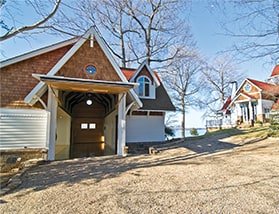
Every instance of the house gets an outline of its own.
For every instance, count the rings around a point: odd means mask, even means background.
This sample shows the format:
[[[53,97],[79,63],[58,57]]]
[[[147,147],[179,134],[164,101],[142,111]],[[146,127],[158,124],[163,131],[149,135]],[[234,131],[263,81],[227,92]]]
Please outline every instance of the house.
[[[30,52],[1,62],[1,83],[0,136],[1,142],[0,146],[1,152],[24,150],[31,150],[46,149],[48,160],[66,159],[80,157],[117,154],[124,157],[126,148],[129,143],[146,142],[164,142],[164,119],[166,111],[171,111],[175,109],[157,73],[153,71],[145,61],[136,69],[122,69],[118,66],[107,45],[97,28],[92,27],[82,36]]]
[[[246,124],[253,125],[255,121],[266,122],[270,122],[270,113],[275,114],[278,110],[279,88],[279,64],[273,70],[270,76],[266,82],[264,82],[247,78],[242,82],[238,89],[236,81],[232,83],[232,94],[227,99],[225,103],[221,109],[217,111],[216,120],[211,120],[207,121],[207,127],[217,127],[219,128],[234,127],[239,124]]]

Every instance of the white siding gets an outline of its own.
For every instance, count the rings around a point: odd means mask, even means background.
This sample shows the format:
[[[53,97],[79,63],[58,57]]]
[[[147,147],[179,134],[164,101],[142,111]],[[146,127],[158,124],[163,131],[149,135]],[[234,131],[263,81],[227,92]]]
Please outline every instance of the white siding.
[[[47,148],[48,138],[48,130],[49,112],[42,110],[18,109],[10,109],[0,108],[0,149],[11,149],[34,148]]]
[[[164,121],[164,117],[162,116],[127,116],[126,138],[127,143],[138,142],[160,142],[164,141],[165,135]]]
[[[262,100],[262,106],[263,112],[264,114],[264,109],[268,109],[271,110],[272,106],[274,103],[274,101],[268,100]]]

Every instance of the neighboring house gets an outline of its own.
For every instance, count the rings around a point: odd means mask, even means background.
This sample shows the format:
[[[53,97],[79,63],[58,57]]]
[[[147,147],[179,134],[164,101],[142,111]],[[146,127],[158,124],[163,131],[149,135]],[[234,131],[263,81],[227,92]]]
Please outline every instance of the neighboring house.
[[[218,128],[234,127],[237,125],[242,123],[252,125],[255,121],[266,122],[270,122],[270,113],[274,113],[278,111],[279,87],[279,64],[273,70],[267,82],[264,82],[251,79],[248,78],[244,80],[238,89],[236,90],[232,90],[232,95],[228,97],[225,103],[221,109],[216,113],[217,119],[215,120],[207,120],[207,127],[220,127]],[[236,82],[234,82],[232,88],[236,89]]]
[[[126,143],[145,142],[164,142],[164,122],[165,112],[175,110],[173,105],[157,74],[153,72],[147,63],[143,62],[138,69],[121,69],[117,64],[103,38],[95,27],[91,27],[83,36],[69,40],[6,60],[1,62],[1,81],[0,138],[1,142],[0,147],[1,151],[44,148],[48,150],[48,160],[63,159],[96,155],[108,155],[112,154],[125,155]]]

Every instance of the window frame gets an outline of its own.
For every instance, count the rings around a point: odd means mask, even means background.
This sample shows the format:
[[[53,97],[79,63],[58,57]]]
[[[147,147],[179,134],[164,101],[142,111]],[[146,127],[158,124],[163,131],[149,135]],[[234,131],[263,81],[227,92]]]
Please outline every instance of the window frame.
[[[152,82],[148,76],[142,75],[138,77],[136,82],[139,83],[138,89],[138,93],[139,97],[146,98],[150,98],[151,96],[151,92]],[[145,81],[141,81],[142,78]]]

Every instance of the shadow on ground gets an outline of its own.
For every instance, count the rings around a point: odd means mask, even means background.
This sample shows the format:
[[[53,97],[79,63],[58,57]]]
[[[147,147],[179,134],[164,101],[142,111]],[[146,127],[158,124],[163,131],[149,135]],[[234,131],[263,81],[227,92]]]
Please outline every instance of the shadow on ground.
[[[157,155],[153,156],[145,155],[137,155],[124,158],[116,156],[112,156],[88,158],[77,159],[64,161],[55,161],[46,163],[30,169],[22,175],[22,184],[16,189],[13,191],[19,191],[23,189],[31,189],[34,191],[39,191],[61,183],[67,183],[67,185],[72,185],[78,182],[89,179],[93,180],[95,182],[99,182],[103,179],[116,177],[123,173],[133,169],[146,168],[156,166],[179,164],[180,161],[192,159],[204,155],[217,152],[223,150],[229,150],[240,145],[220,141],[228,135],[219,135],[197,140],[187,140],[182,143],[173,145],[172,148],[176,148],[183,147],[194,152],[191,154],[188,153],[169,156],[163,156]],[[164,149],[162,146],[161,148],[162,152]]]

